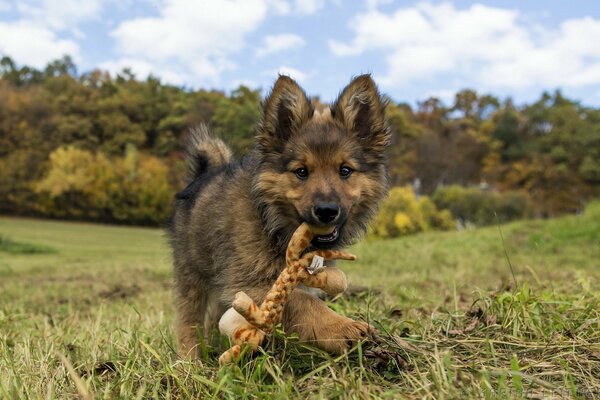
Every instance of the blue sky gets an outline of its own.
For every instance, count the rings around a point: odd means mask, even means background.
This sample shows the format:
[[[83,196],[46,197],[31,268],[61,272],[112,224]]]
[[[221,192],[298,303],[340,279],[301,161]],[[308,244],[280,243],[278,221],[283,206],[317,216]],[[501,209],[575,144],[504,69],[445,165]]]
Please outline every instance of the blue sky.
[[[561,89],[564,93],[589,105],[600,106],[600,1],[474,1],[306,0],[141,0],[0,0],[0,53],[11,56],[19,63],[42,67],[50,60],[69,54],[73,56],[81,73],[99,67],[115,73],[128,65],[141,79],[150,72],[167,82],[191,88],[212,88],[229,90],[241,84],[268,89],[279,71],[291,75],[312,95],[319,95],[325,101],[332,100],[353,75],[371,71],[383,91],[396,101],[414,103],[434,95],[449,103],[457,89],[470,88],[504,97],[510,96],[519,103],[536,100],[543,90]]]

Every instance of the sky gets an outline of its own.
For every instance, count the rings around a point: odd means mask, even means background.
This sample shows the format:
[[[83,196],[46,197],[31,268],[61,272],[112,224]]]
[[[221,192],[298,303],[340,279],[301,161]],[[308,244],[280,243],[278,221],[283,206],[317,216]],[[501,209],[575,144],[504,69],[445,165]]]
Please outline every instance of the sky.
[[[449,105],[456,91],[467,88],[524,103],[538,99],[543,91],[562,90],[564,94],[591,106],[600,106],[600,1],[594,0],[417,1],[367,0],[89,0],[0,0],[0,54],[11,56],[18,64],[43,68],[47,62],[67,54],[73,57],[80,73],[99,68],[115,74],[127,66],[141,79],[151,74],[165,82],[192,89],[204,88],[230,91],[242,84],[267,91],[280,72],[298,80],[309,95],[319,96],[323,101],[332,101],[354,75],[370,72],[383,92],[396,101],[414,104],[434,95]]]

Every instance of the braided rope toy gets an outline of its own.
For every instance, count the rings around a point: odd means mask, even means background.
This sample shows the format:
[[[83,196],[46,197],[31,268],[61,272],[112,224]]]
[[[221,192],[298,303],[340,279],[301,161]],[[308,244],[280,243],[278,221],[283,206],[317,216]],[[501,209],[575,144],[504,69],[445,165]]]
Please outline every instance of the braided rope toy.
[[[307,224],[303,223],[297,228],[289,242],[286,253],[286,266],[267,294],[260,308],[245,292],[238,292],[235,296],[232,307],[225,312],[219,322],[220,332],[230,338],[233,346],[222,354],[219,359],[220,366],[226,364],[237,358],[241,352],[243,344],[247,346],[250,351],[255,351],[262,343],[267,335],[271,334],[275,325],[281,321],[283,309],[293,289],[300,283],[310,287],[319,288],[332,295],[344,292],[347,287],[346,275],[339,269],[332,267],[321,268],[315,271],[311,268],[315,265],[322,267],[323,260],[332,260],[336,259],[355,260],[356,256],[345,252],[334,250],[317,250],[301,255],[315,235]]]

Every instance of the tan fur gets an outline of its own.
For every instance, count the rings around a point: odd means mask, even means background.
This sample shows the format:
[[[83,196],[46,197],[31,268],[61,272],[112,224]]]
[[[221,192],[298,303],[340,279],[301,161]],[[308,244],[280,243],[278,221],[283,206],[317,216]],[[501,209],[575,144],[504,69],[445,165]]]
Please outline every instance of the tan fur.
[[[329,107],[326,107],[319,111],[315,110],[313,117],[313,121],[320,123],[329,122],[333,122],[331,111]]]
[[[340,208],[339,237],[334,245],[335,250],[350,245],[362,237],[387,190],[387,179],[384,150],[389,137],[384,115],[384,104],[370,76],[359,76],[350,83],[331,107],[329,117],[322,113],[315,117],[313,109],[303,90],[289,77],[280,77],[264,104],[264,115],[257,129],[256,148],[241,164],[231,158],[231,153],[220,140],[209,137],[205,128],[191,140],[188,152],[193,178],[189,185],[176,196],[175,211],[170,230],[174,259],[175,296],[177,312],[177,333],[180,356],[195,357],[200,335],[207,339],[221,316],[231,306],[237,292],[245,292],[254,303],[261,301],[286,265],[285,249],[294,231],[302,222],[309,222],[314,204],[320,201],[335,202]],[[283,326],[286,332],[297,332],[301,340],[311,342],[326,350],[340,352],[367,334],[367,324],[334,314],[321,300],[299,288],[291,293],[282,315]],[[307,167],[310,173],[306,180],[300,180],[294,171],[300,167]],[[341,165],[352,167],[354,172],[347,178],[340,178]],[[333,232],[334,225],[322,224],[314,227],[321,232]],[[335,284],[345,288],[345,281],[338,279]]]

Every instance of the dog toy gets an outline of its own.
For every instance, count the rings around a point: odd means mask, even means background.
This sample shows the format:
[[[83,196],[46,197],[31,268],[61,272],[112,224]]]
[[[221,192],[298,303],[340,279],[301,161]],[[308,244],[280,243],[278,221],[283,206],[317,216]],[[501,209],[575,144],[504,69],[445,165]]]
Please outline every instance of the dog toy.
[[[284,307],[292,290],[300,283],[310,287],[319,288],[332,295],[344,292],[348,286],[345,275],[342,271],[334,267],[323,267],[323,261],[336,259],[355,260],[357,256],[345,252],[334,250],[316,250],[302,255],[315,235],[307,224],[303,223],[297,228],[289,242],[286,253],[286,266],[267,294],[260,307],[244,292],[238,292],[235,296],[232,307],[225,312],[219,322],[219,328],[221,333],[229,337],[232,342],[233,346],[222,354],[219,359],[220,365],[227,364],[239,356],[243,345],[247,346],[250,351],[255,351],[262,343],[267,335],[271,334],[275,326],[281,319]]]

